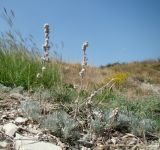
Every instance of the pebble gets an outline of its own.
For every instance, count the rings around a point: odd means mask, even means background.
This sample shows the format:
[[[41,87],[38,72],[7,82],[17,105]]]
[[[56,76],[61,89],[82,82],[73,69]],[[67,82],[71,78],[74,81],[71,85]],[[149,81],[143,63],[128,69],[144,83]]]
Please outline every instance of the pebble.
[[[4,130],[5,134],[12,137],[18,129],[18,125],[17,127],[16,125],[12,123],[7,123],[9,124],[5,124],[2,129]]]
[[[0,140],[0,147],[5,148],[7,147],[9,143],[5,142],[7,141],[3,141],[1,142]]]
[[[61,147],[51,143],[39,141],[37,140],[33,137],[29,137],[20,135],[21,134],[16,134],[15,141],[15,149],[18,150],[62,150],[62,148]],[[28,139],[26,140],[23,139]]]
[[[16,123],[21,124],[25,124],[25,123],[28,119],[27,118],[17,117],[15,120]]]

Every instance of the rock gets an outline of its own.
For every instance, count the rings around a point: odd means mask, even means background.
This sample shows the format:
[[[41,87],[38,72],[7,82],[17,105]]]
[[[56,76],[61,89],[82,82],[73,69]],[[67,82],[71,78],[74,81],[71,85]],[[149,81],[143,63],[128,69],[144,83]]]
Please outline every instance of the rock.
[[[11,98],[19,100],[24,100],[25,98],[22,94],[16,93],[11,93],[10,96]]]
[[[25,124],[25,122],[29,119],[26,118],[18,117],[15,119],[15,123],[21,124]]]
[[[127,144],[129,145],[133,145],[137,144],[137,139],[135,138],[131,138],[128,142]]]
[[[18,125],[17,127],[16,125],[12,123],[7,123],[9,124],[5,124],[2,129],[4,130],[5,134],[9,136],[13,136],[18,129]]]
[[[117,139],[116,138],[112,138],[111,141],[114,145],[115,144],[117,143]]]
[[[33,137],[26,137],[19,134],[16,134],[16,137],[14,138],[15,140],[15,149],[18,150],[62,150],[62,148],[61,147],[51,143],[39,141]]]
[[[91,149],[86,147],[82,147],[81,150],[91,150]]]
[[[7,114],[3,114],[0,119],[0,120],[4,119],[8,119],[8,118]]]
[[[41,134],[42,132],[33,128],[29,127],[28,126],[28,131],[33,134]]]
[[[1,142],[0,140],[0,147],[5,148],[10,144],[5,141],[3,141]]]

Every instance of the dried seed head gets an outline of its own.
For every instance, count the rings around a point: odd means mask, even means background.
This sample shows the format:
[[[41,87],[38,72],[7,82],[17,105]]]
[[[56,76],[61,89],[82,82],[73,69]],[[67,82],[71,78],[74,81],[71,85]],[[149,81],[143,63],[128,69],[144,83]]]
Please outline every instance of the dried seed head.
[[[45,38],[48,38],[49,40],[49,33],[44,32],[46,33],[44,33]]]
[[[47,23],[45,24],[44,25],[44,30],[49,30],[49,24]]]
[[[85,53],[87,46],[88,48],[89,43],[88,45],[88,41],[85,41],[82,46],[82,49]]]
[[[41,79],[41,74],[39,72],[37,75],[38,80],[40,77]]]
[[[85,74],[85,70],[86,71],[83,67],[82,69],[79,73],[80,77],[83,78]]]
[[[84,76],[84,72],[80,71],[82,72],[79,72],[80,77],[83,78]]]
[[[42,71],[43,73],[46,69],[46,67],[42,67]]]
[[[45,61],[45,57],[41,57],[42,61]]]
[[[45,61],[48,62],[49,62],[49,57],[45,57]]]
[[[88,47],[88,41],[85,41],[84,44],[84,46]]]
[[[45,43],[49,43],[49,39],[47,38],[45,38]]]

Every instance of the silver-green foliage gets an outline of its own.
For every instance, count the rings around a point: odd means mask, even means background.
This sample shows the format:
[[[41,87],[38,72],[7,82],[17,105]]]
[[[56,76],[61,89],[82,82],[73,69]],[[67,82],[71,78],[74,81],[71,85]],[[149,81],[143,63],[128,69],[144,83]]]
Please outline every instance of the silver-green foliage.
[[[124,109],[119,111],[117,119],[113,122],[110,120],[110,116],[112,113],[113,109],[107,109],[109,110],[105,110],[102,112],[96,110],[95,118],[91,120],[91,132],[96,134],[97,135],[102,135],[107,128],[117,128],[115,129],[125,132],[123,131],[131,132],[136,135],[139,136],[143,136],[143,134],[146,134],[150,132],[152,133],[156,131],[156,122],[151,119],[146,119],[137,117],[133,112],[129,111]],[[94,110],[93,112],[95,112]]]
[[[42,126],[48,129],[49,129],[55,134],[61,137],[65,137],[63,138],[68,139],[70,138],[75,139],[79,137],[79,134],[76,129],[78,125],[78,123],[73,119],[64,111],[56,111],[52,114],[46,115],[44,118],[42,122]]]
[[[132,121],[131,128],[132,126],[131,132],[136,135],[139,136],[143,136],[144,134],[153,133],[156,131],[156,122],[151,119],[143,119],[141,120],[136,118]]]
[[[0,92],[8,92],[12,89],[9,87],[7,87],[0,83]]]
[[[38,121],[41,115],[40,103],[37,101],[30,100],[26,100],[21,103],[21,107],[25,114],[30,117],[36,120],[37,121]]]

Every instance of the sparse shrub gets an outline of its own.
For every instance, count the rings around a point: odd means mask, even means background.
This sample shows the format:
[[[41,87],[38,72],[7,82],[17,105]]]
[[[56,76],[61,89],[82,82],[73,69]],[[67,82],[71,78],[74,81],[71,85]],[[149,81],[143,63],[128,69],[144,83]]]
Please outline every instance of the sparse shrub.
[[[38,101],[28,100],[24,100],[26,101],[22,101],[21,106],[22,109],[26,116],[31,118],[37,121],[39,121],[41,115],[41,111],[40,104]]]
[[[56,111],[54,112],[53,113],[46,116],[44,116],[44,118],[42,122],[42,126],[46,128],[51,130],[54,134],[60,137],[64,137],[66,140],[69,139],[73,139],[71,140],[79,138],[79,134],[76,130],[77,125],[78,126],[77,122],[70,117],[66,112],[62,111]]]
[[[66,86],[61,85],[59,86],[55,86],[57,87],[52,88],[51,93],[52,96],[54,101],[57,102],[70,102],[74,99],[76,98],[77,94],[75,90],[76,89],[71,88],[73,87],[69,88],[71,87],[64,85]]]
[[[131,128],[131,132],[136,135],[138,136],[142,136],[143,138],[143,136],[149,134],[149,133],[153,133],[157,130],[156,129],[157,126],[155,121],[151,119],[142,119],[134,118],[132,121]]]
[[[107,77],[103,79],[102,84],[101,82],[102,85],[108,82],[113,79],[117,82],[115,83],[119,85],[121,84],[128,78],[129,74],[127,73],[117,73],[110,76],[107,76]]]
[[[91,120],[90,126],[91,128],[91,132],[97,135],[102,135],[104,133],[105,129],[106,123],[104,122],[99,118],[95,118],[94,120]]]
[[[142,127],[145,132],[150,132],[151,133],[155,132],[156,126],[156,122],[151,119],[144,119],[139,122],[139,123],[141,127],[141,129]]]
[[[119,107],[121,111],[120,112],[119,117],[120,121],[125,122],[129,121],[132,124],[130,125],[136,127],[140,126],[136,124],[136,122],[138,123],[144,119],[151,119],[156,122],[156,128],[154,128],[154,132],[155,131],[160,129],[160,123],[158,118],[159,114],[159,104],[160,104],[159,100],[160,96],[158,95],[154,95],[138,100],[128,100],[124,97],[119,95],[115,95],[115,96],[111,98],[113,99],[109,99],[105,101],[99,106],[104,110],[109,109],[110,111],[111,107],[113,109],[117,107]]]
[[[0,83],[0,92],[8,92],[12,89],[10,87],[4,86],[4,85]]]

